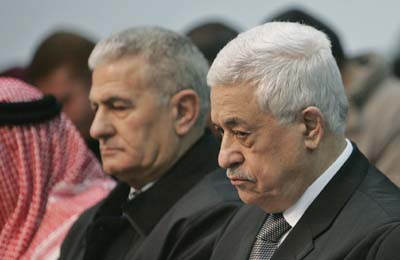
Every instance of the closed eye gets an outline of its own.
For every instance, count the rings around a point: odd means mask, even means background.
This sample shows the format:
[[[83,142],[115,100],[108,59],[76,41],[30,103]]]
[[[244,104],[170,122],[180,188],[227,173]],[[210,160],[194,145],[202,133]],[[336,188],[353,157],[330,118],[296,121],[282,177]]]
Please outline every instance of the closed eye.
[[[111,104],[110,103],[109,108],[113,110],[122,111],[128,109],[128,107],[124,105]]]
[[[123,99],[117,98],[111,98],[105,102],[106,106],[111,110],[118,111],[123,111],[128,109],[132,107],[133,105],[131,101]]]
[[[235,136],[241,139],[248,137],[250,134],[249,132],[239,131],[236,130],[232,131]]]

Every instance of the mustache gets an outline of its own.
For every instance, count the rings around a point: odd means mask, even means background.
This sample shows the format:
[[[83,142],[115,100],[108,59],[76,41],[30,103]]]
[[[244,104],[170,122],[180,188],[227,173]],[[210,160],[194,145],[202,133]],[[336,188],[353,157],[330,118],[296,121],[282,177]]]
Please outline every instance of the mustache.
[[[227,177],[230,179],[234,179],[245,180],[251,182],[256,182],[256,180],[254,177],[247,173],[237,168],[228,168],[226,172]]]

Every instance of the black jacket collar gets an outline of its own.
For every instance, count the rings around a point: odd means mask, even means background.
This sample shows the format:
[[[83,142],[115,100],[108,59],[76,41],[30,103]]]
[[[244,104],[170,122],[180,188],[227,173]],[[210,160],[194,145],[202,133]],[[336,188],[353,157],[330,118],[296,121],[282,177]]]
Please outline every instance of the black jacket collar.
[[[369,164],[367,159],[358,151],[357,147],[353,144],[354,149],[352,154],[342,167],[316,198],[274,254],[271,260],[278,259],[283,259],[287,260],[302,259],[314,248],[314,240],[325,231],[326,231],[349,199],[363,180],[368,171]],[[226,259],[248,259],[251,250],[257,234],[263,224],[266,217],[267,213],[255,206],[251,205],[246,205],[238,212],[238,216],[234,218],[228,229],[224,235],[224,239],[229,238],[227,244],[222,244],[219,252],[215,255],[215,259],[219,259],[219,253],[222,253]],[[251,224],[244,226],[243,221]],[[232,245],[238,245],[232,249]]]
[[[188,191],[207,174],[218,168],[217,164],[218,148],[217,142],[208,131],[202,138],[197,141],[181,159],[160,179],[148,190],[138,195],[133,200],[126,202],[130,188],[126,183],[120,183],[104,201],[95,217],[107,215],[110,216],[123,215],[127,218],[131,225],[142,235],[147,235],[159,221],[166,212]]]
[[[360,152],[353,142],[354,149],[351,156],[313,202],[293,229],[289,235],[275,253],[272,259],[302,259],[314,246],[312,241],[329,227],[346,203],[351,197],[364,178],[368,171],[369,165],[368,161]]]

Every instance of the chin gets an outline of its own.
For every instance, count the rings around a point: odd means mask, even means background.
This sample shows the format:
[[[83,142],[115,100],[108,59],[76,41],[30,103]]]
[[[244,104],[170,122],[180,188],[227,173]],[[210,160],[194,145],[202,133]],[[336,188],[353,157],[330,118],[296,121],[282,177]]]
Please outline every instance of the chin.
[[[113,169],[115,170],[111,170],[106,174],[113,177],[125,183],[129,183],[128,182],[131,178],[130,174],[128,174],[128,172],[121,170],[117,170]]]
[[[257,202],[256,194],[253,193],[243,189],[237,188],[238,193],[241,200],[246,204],[257,205],[256,200]]]
[[[108,175],[113,176],[117,178],[119,178],[118,176],[122,175],[125,171],[125,168],[121,167],[121,165],[117,165],[105,162],[103,160],[103,168],[104,172]]]
[[[242,190],[238,189],[238,193],[240,198],[245,204],[254,205],[260,208],[264,211],[268,213],[273,213],[282,212],[281,205],[275,205],[278,203],[273,203],[272,200],[261,196],[259,194],[246,190]]]

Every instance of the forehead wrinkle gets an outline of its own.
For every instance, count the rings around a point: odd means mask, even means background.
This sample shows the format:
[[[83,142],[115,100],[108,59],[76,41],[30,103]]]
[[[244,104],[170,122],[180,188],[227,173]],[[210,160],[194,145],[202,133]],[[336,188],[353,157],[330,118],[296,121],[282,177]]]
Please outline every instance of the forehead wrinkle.
[[[111,81],[113,82],[108,82],[102,85],[92,86],[91,90],[89,94],[89,100],[101,102],[105,102],[107,100],[131,100],[132,98],[136,98],[140,96],[146,89],[142,89],[136,86],[129,86],[128,83],[115,81]]]
[[[243,126],[251,126],[249,120],[251,121],[258,117],[248,110],[254,108],[254,104],[258,104],[256,98],[254,91],[246,86],[242,85],[227,86],[223,85],[218,85],[211,89],[211,118],[213,122],[216,121],[228,127],[232,128],[239,125]],[[255,112],[259,112],[258,110]]]

